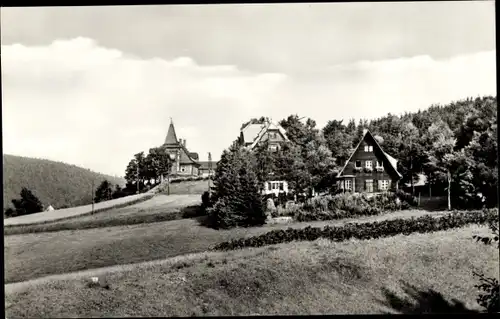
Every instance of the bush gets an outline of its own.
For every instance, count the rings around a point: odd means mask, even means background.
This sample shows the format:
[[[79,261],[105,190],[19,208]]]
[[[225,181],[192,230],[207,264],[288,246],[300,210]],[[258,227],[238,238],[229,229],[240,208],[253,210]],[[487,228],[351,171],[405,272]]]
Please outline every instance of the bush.
[[[217,166],[214,178],[214,197],[215,205],[208,210],[209,224],[216,228],[229,228],[237,226],[251,226],[264,224],[266,220],[266,216],[262,201],[262,197],[259,191],[258,182],[254,169],[254,156],[249,150],[242,148],[234,148],[230,151],[224,151],[221,157],[221,160]]]
[[[243,224],[244,218],[241,214],[234,214],[233,209],[228,201],[224,198],[220,198],[214,205],[214,206],[208,209],[209,222],[210,226],[216,229],[226,229],[238,226],[238,225]]]
[[[274,230],[259,236],[239,239],[221,243],[215,246],[212,250],[229,250],[247,247],[257,247],[276,244],[285,243],[297,240],[307,240],[311,241],[321,238],[325,238],[336,241],[345,241],[353,238],[360,239],[373,239],[392,236],[400,234],[408,235],[416,232],[423,233],[446,230],[465,226],[469,224],[483,224],[495,221],[499,219],[498,209],[485,210],[472,212],[453,212],[438,218],[435,218],[429,215],[417,218],[388,220],[378,222],[366,223],[350,223],[339,227],[326,226],[323,228],[314,228],[309,226],[305,228],[301,229],[288,228],[287,230]]]
[[[479,305],[486,309],[487,312],[491,313],[500,312],[500,300],[499,295],[500,291],[500,287],[498,279],[494,278],[489,278],[482,274],[474,272],[473,273],[474,276],[479,278],[480,283],[474,286],[482,291],[476,299]],[[495,244],[500,250],[498,219],[494,222],[490,222],[489,228],[492,232],[491,237],[472,236],[475,239],[481,242],[486,245],[490,245]]]
[[[370,197],[362,193],[341,193],[334,195],[319,196],[306,201],[302,206],[303,211],[299,212],[295,215],[295,219],[301,221],[307,221],[349,218],[363,216],[370,216],[379,214],[385,211],[393,211],[401,209],[407,209],[417,204],[415,197],[403,192],[396,193],[390,192],[378,194]]]
[[[398,198],[402,201],[403,205],[403,209],[411,207],[414,207],[418,205],[418,202],[415,196],[410,195],[412,194],[407,193],[402,190],[398,189],[395,194],[396,194],[397,198]]]
[[[202,204],[201,206],[203,211],[205,211],[209,208],[212,207],[211,196],[210,192],[206,191],[202,194],[201,198],[202,200]]]

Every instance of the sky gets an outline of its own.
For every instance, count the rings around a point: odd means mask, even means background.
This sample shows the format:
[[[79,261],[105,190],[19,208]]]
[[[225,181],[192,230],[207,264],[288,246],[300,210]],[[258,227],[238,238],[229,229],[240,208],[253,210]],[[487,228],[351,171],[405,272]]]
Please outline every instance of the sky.
[[[189,151],[199,153],[200,160],[206,160],[210,151],[215,161],[238,135],[241,124],[253,117],[268,116],[277,122],[291,114],[313,118],[321,129],[329,120],[369,119],[427,108],[433,104],[444,104],[464,98],[496,94],[496,61],[494,1],[471,2],[332,3],[306,4],[195,5],[1,8],[1,36],[3,153],[56,160],[123,177],[126,166],[134,154],[162,145],[172,117],[178,138],[186,139]]]

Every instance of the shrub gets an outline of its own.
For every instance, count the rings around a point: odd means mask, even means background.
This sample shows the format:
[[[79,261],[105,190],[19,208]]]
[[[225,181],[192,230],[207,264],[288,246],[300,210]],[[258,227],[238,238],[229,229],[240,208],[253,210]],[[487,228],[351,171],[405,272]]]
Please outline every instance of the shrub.
[[[202,202],[201,207],[203,212],[206,212],[208,208],[212,207],[211,195],[210,192],[206,191],[201,195]]]
[[[500,287],[498,279],[485,277],[485,275],[474,272],[473,273],[474,276],[479,278],[480,282],[479,284],[475,285],[475,287],[482,291],[476,299],[479,305],[486,309],[487,312],[491,313],[500,312],[500,298],[499,300]],[[472,236],[478,241],[480,241],[486,245],[490,245],[495,244],[499,249],[500,247],[499,236],[498,219],[495,221],[490,223],[489,227],[492,232],[492,237]]]
[[[259,191],[258,182],[254,169],[254,163],[255,159],[253,155],[249,150],[242,148],[234,148],[230,151],[224,151],[221,157],[221,160],[217,166],[214,178],[214,201],[216,201],[213,207],[209,209],[209,224],[211,224],[216,228],[228,228],[238,226],[246,226],[261,225],[265,223],[266,217],[262,201],[262,197]]]
[[[414,207],[418,205],[418,202],[415,196],[412,195],[403,191],[403,190],[398,189],[395,194],[403,203],[403,208],[405,208]]]
[[[230,203],[224,198],[220,198],[214,205],[214,206],[208,209],[209,222],[212,227],[216,229],[225,229],[237,226],[243,223],[244,219],[242,215],[238,214],[234,214]]]
[[[247,247],[256,247],[289,242],[297,240],[307,240],[311,241],[320,238],[325,238],[337,241],[345,241],[353,238],[360,239],[373,239],[392,236],[399,234],[408,235],[415,232],[424,233],[451,229],[465,226],[469,224],[483,224],[495,221],[499,219],[498,209],[482,210],[484,211],[466,212],[453,212],[438,218],[435,218],[429,215],[417,218],[388,220],[369,223],[350,223],[339,227],[326,226],[323,228],[314,228],[309,226],[305,228],[301,229],[288,228],[287,230],[274,230],[259,236],[239,239],[221,243],[212,248],[214,250],[229,250]]]

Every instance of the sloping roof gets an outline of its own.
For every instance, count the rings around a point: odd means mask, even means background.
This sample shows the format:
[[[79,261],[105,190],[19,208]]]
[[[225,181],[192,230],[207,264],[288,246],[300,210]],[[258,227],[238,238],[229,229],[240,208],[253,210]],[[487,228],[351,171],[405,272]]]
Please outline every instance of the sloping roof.
[[[340,177],[352,158],[352,157],[358,149],[361,143],[365,138],[368,134],[372,139],[376,145],[381,151],[397,174],[398,174],[399,178],[402,178],[402,176],[397,169],[397,162],[399,161],[388,154],[384,151],[383,150],[377,141],[367,129],[365,129],[364,128],[362,137],[348,159],[343,167],[337,175],[337,177]]]
[[[189,152],[185,146],[179,143],[180,144],[178,144],[181,150],[180,151],[180,159],[179,163],[182,164],[194,164],[198,166],[199,166],[199,163],[191,157]]]
[[[194,152],[190,152],[189,155],[192,159],[197,160],[199,159],[198,153]]]
[[[266,124],[249,124],[241,131],[243,135],[243,141],[245,144],[249,144],[254,142],[254,141],[258,136],[261,131],[262,131]]]
[[[258,132],[256,136],[253,137],[253,140],[247,142],[247,138],[245,136],[245,129],[249,127],[251,125],[246,126],[243,132],[244,142],[246,144],[252,143],[250,147],[252,150],[262,138],[267,131],[272,130],[278,130],[282,135],[286,141],[288,141],[288,137],[286,136],[286,132],[281,126],[271,122],[266,122],[268,123],[260,124],[250,124],[253,125],[257,125],[260,127],[260,131]],[[252,130],[252,134],[254,133]],[[247,135],[250,136],[250,134]]]
[[[174,126],[172,121],[171,121],[164,144],[178,144],[178,140],[176,135]]]
[[[55,209],[51,206],[53,205],[49,205],[45,211],[52,211]]]

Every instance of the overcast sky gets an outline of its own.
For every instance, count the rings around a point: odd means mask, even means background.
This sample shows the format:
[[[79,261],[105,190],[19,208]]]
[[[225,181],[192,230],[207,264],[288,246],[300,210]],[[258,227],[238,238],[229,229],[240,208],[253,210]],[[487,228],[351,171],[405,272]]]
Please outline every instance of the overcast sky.
[[[1,8],[2,113],[4,153],[63,161],[108,174],[123,176],[125,167],[134,154],[162,144],[172,116],[179,138],[187,139],[187,148],[205,160],[209,151],[215,160],[237,136],[242,123],[252,117],[268,116],[278,121],[292,113],[313,118],[321,128],[331,119],[371,118],[428,108],[431,104],[442,104],[471,96],[496,95],[496,64],[494,1],[474,2],[289,4],[99,7]]]

